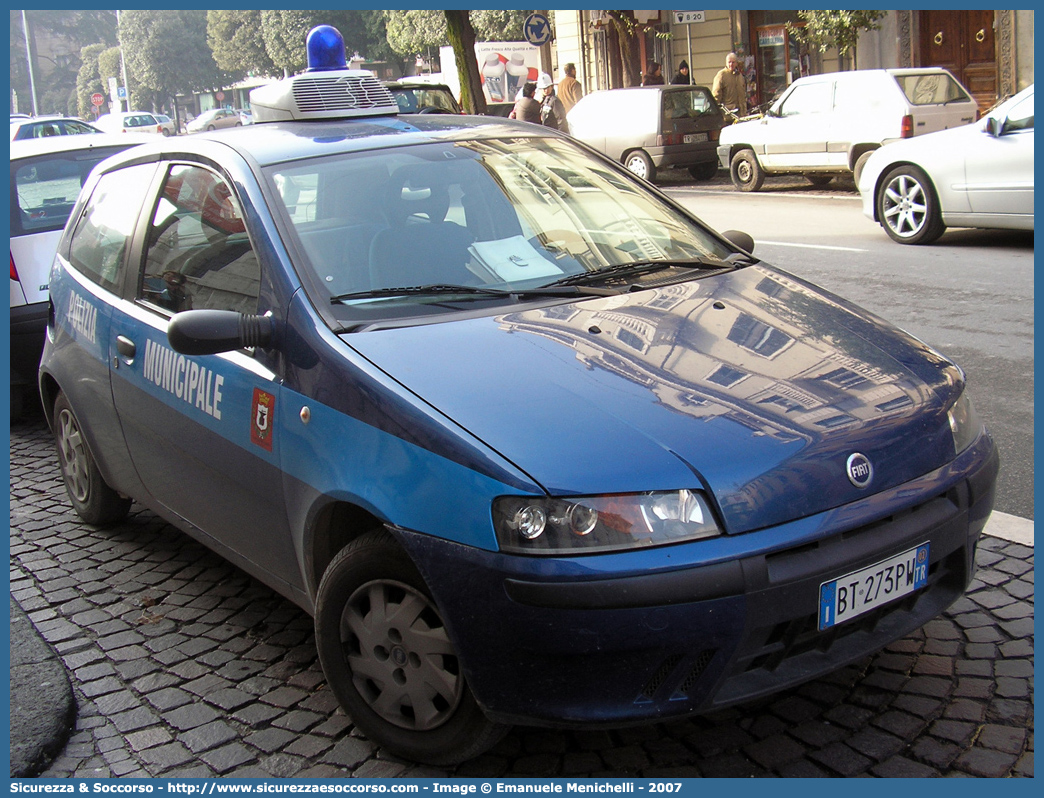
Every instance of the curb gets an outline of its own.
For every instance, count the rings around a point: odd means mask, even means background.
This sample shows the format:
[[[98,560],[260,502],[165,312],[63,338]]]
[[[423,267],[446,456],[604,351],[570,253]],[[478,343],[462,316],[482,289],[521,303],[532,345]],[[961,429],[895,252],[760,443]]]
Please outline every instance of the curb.
[[[984,529],[983,534],[1022,544],[1030,547],[1034,546],[1034,520],[1020,518],[1009,514],[994,511],[990,517]]]
[[[11,597],[10,602],[11,625],[10,632],[10,774],[12,778],[38,776],[63,749],[75,725],[76,707],[69,678],[63,663],[39,634],[22,608]]]

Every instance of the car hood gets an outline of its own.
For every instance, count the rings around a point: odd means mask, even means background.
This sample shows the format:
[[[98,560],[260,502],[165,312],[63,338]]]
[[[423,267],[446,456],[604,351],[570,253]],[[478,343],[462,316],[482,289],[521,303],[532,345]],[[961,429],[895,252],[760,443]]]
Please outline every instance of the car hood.
[[[525,472],[552,495],[582,495],[705,487],[713,495],[729,533],[748,531],[827,510],[908,481],[942,466],[955,456],[946,412],[963,386],[963,376],[953,364],[911,336],[785,272],[758,266],[700,280],[622,295],[475,318],[343,336],[354,349]],[[855,453],[866,455],[875,470],[872,484],[859,489],[847,477],[847,461]]]

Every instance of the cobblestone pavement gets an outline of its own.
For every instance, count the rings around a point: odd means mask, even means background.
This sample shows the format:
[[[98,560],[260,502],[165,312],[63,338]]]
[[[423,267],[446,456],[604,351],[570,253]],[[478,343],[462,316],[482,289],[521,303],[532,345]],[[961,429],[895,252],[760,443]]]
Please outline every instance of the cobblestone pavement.
[[[78,722],[65,748],[42,777],[485,777],[598,776],[688,777],[769,776],[1033,776],[1033,548],[985,537],[979,549],[979,571],[968,595],[938,619],[875,656],[774,698],[707,716],[642,728],[581,732],[515,729],[491,752],[450,772],[418,767],[387,755],[357,733],[326,687],[313,642],[311,619],[301,610],[154,516],[139,508],[120,526],[98,531],[81,523],[67,504],[47,429],[38,415],[11,425],[11,593],[67,665],[78,705]]]

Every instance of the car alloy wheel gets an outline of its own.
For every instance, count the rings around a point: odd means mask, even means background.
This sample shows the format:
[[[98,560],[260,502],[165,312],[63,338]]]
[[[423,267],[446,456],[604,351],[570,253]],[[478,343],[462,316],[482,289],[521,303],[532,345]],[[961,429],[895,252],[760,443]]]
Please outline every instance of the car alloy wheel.
[[[76,421],[69,408],[62,408],[56,418],[56,433],[61,469],[71,497],[79,502],[86,502],[90,495],[89,454]]]
[[[897,242],[911,244],[925,244],[936,240],[945,229],[933,188],[927,177],[921,170],[911,166],[901,166],[888,173],[882,182],[877,199],[878,218],[889,236]]]

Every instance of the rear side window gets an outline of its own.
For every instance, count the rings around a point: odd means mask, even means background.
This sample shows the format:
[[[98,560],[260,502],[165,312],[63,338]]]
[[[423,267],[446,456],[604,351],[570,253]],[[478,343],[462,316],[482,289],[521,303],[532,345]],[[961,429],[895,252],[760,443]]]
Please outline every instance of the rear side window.
[[[956,100],[964,100],[971,101],[970,97],[960,84],[950,75],[946,73],[932,73],[928,74],[896,75],[895,79],[910,103],[916,106],[939,104]]]
[[[102,160],[124,149],[123,145],[82,151],[70,151],[11,161],[11,236],[15,237],[29,234],[61,230],[65,225],[82,186],[93,168]]]
[[[190,165],[175,165],[170,168],[154,212],[147,239],[148,249],[139,294],[139,298],[173,313],[190,309],[216,309],[252,313],[256,312],[260,290],[260,266],[246,231],[240,206],[227,182],[209,169]]]
[[[74,268],[108,290],[118,291],[122,285],[127,247],[147,193],[155,168],[153,164],[142,164],[107,173],[99,181],[79,218],[70,244],[69,261]]]

